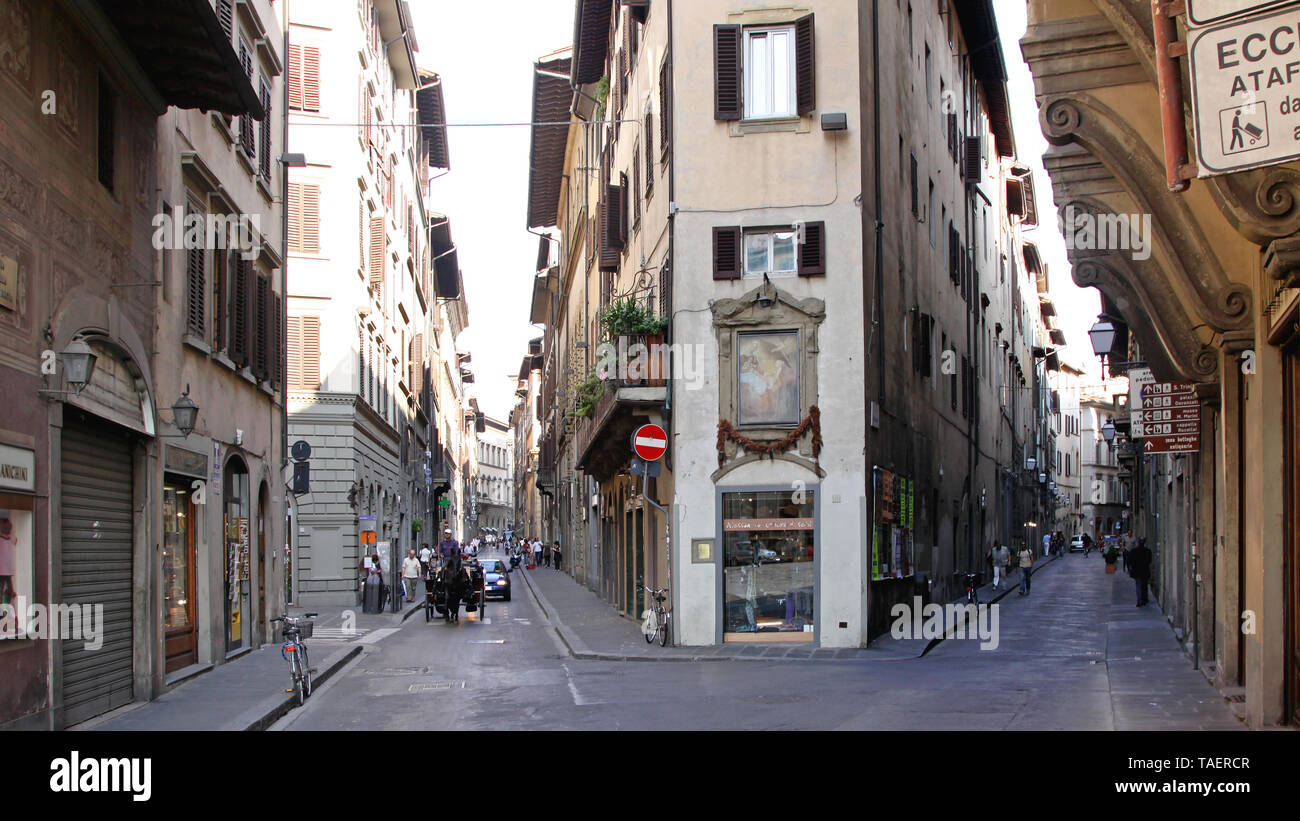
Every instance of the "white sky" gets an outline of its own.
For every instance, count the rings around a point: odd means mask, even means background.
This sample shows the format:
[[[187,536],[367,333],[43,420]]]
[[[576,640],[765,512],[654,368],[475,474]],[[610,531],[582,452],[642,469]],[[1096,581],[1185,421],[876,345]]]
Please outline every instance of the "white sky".
[[[476,382],[468,388],[488,415],[504,421],[514,404],[514,377],[528,341],[543,332],[527,322],[538,239],[525,231],[530,131],[527,127],[452,127],[448,129],[452,170],[432,184],[433,209],[449,215],[468,300],[470,325],[459,341],[463,350],[471,351]],[[421,67],[440,73],[448,120],[452,123],[527,122],[531,115],[532,65],[538,58],[572,44],[573,0],[501,0],[497,2],[457,3],[444,0],[411,0]],[[1030,73],[1017,44],[1025,28],[1025,0],[994,0],[1010,80],[1008,89],[1019,158],[1034,170],[1041,225],[1027,233],[1048,265],[1051,292],[1068,344],[1061,360],[1100,374],[1086,333],[1101,308],[1096,290],[1077,288],[1070,279],[1063,241],[1057,229],[1050,183],[1040,160],[1048,146],[1039,129]]]

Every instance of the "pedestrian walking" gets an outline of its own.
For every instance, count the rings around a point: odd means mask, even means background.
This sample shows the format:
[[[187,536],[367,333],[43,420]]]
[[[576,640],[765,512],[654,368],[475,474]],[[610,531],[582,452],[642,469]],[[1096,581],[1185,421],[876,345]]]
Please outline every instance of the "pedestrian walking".
[[[1142,538],[1137,541],[1137,545],[1129,554],[1130,575],[1135,579],[1137,595],[1137,607],[1145,606],[1148,602],[1148,585],[1152,556],[1150,550],[1146,547],[1146,538]]]
[[[1093,546],[1093,542],[1092,538],[1089,534],[1085,533],[1082,538],[1082,542],[1084,546],[1084,555],[1088,556]]]
[[[543,544],[542,555],[542,559],[545,566],[550,567],[551,565],[551,548],[549,544]]]
[[[1043,546],[1043,551],[1042,555],[1045,557],[1051,555],[1051,540],[1052,538],[1050,533],[1045,533],[1042,538]]]
[[[538,539],[535,538],[532,544],[532,548],[534,556],[534,566],[537,566],[541,564],[542,550],[542,542]]]
[[[995,540],[992,552],[993,556],[993,584],[994,590],[999,590],[1002,582],[1005,578],[1007,566],[1010,560],[1010,552],[1005,545],[1001,545],[999,541]]]
[[[554,568],[560,571],[562,562],[562,553],[560,541],[556,540],[552,549],[552,554],[554,558]]]
[[[405,597],[412,602],[416,597],[416,591],[417,583],[421,576],[422,566],[413,548],[407,551],[408,555],[403,562],[402,579],[405,590]]]
[[[1020,580],[1020,595],[1028,595],[1030,592],[1030,583],[1031,569],[1034,562],[1034,558],[1032,550],[1026,545],[1023,544],[1019,552]]]
[[[421,548],[418,555],[422,571],[421,575],[422,577],[428,574],[430,560],[433,554],[433,552],[427,543],[422,543]]]

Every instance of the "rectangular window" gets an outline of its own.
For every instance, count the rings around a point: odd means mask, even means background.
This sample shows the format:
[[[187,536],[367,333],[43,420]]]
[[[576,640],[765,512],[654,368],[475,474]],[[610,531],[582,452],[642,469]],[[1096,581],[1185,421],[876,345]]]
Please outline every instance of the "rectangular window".
[[[287,352],[288,386],[290,390],[317,390],[320,386],[320,317],[303,316],[288,318],[288,348]]]
[[[935,247],[936,243],[936,226],[937,222],[933,217],[933,209],[935,205],[935,186],[932,178],[929,182],[927,210],[925,215],[928,225],[928,237],[931,247]]]
[[[931,50],[927,41],[924,51],[924,74],[926,95],[928,103],[933,107],[932,78],[932,67]]]
[[[114,162],[116,95],[101,74],[98,80],[97,139],[97,179],[111,194],[114,189]]]
[[[723,494],[723,631],[735,640],[761,633],[798,633],[798,640],[812,641],[815,621],[814,551],[816,538],[815,499],[813,490],[785,490],[728,492]]]
[[[796,117],[795,40],[794,26],[765,28],[748,28],[744,30],[745,81],[744,106],[746,119]]]
[[[28,618],[30,614],[17,605],[39,596],[34,584],[35,575],[33,498],[29,496],[0,492],[0,569],[0,632],[0,638],[26,638],[29,629]],[[35,455],[31,450],[6,447],[5,463],[20,462],[14,469],[34,481],[35,475]]]
[[[801,411],[799,358],[800,354],[799,335],[797,331],[740,332],[737,339],[737,388],[736,393],[737,419],[739,426],[793,426],[799,424]]]
[[[796,270],[796,252],[795,233],[792,229],[783,231],[748,232],[744,235],[745,249],[745,276],[760,276],[764,274],[794,274]]]
[[[295,183],[291,182],[288,187],[289,191],[288,240],[289,251],[307,254],[320,254],[319,230],[320,214],[320,186],[316,184]]]
[[[910,180],[911,202],[911,212],[914,217],[919,216],[918,166],[916,157],[913,152],[910,156]]]

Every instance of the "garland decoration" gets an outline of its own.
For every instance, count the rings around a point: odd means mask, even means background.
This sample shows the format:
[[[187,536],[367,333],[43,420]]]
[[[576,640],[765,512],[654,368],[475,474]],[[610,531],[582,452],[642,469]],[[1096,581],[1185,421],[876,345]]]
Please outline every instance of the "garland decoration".
[[[815,464],[819,465],[819,458],[822,442],[820,427],[820,410],[815,404],[809,407],[809,415],[793,430],[781,440],[754,440],[736,431],[728,420],[719,420],[716,446],[718,453],[719,467],[725,462],[726,443],[729,439],[745,451],[765,455],[772,459],[776,453],[784,452],[811,428],[812,434],[812,452]]]

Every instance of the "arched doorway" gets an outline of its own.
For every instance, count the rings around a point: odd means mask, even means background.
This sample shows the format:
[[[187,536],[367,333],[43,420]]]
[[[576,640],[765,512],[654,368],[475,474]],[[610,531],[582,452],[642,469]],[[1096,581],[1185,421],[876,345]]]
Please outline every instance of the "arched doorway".
[[[250,639],[244,626],[249,608],[249,593],[248,588],[250,540],[250,491],[247,464],[238,456],[231,456],[225,464],[223,483],[223,534],[225,546],[224,581],[223,597],[226,628],[226,653],[242,648]]]

